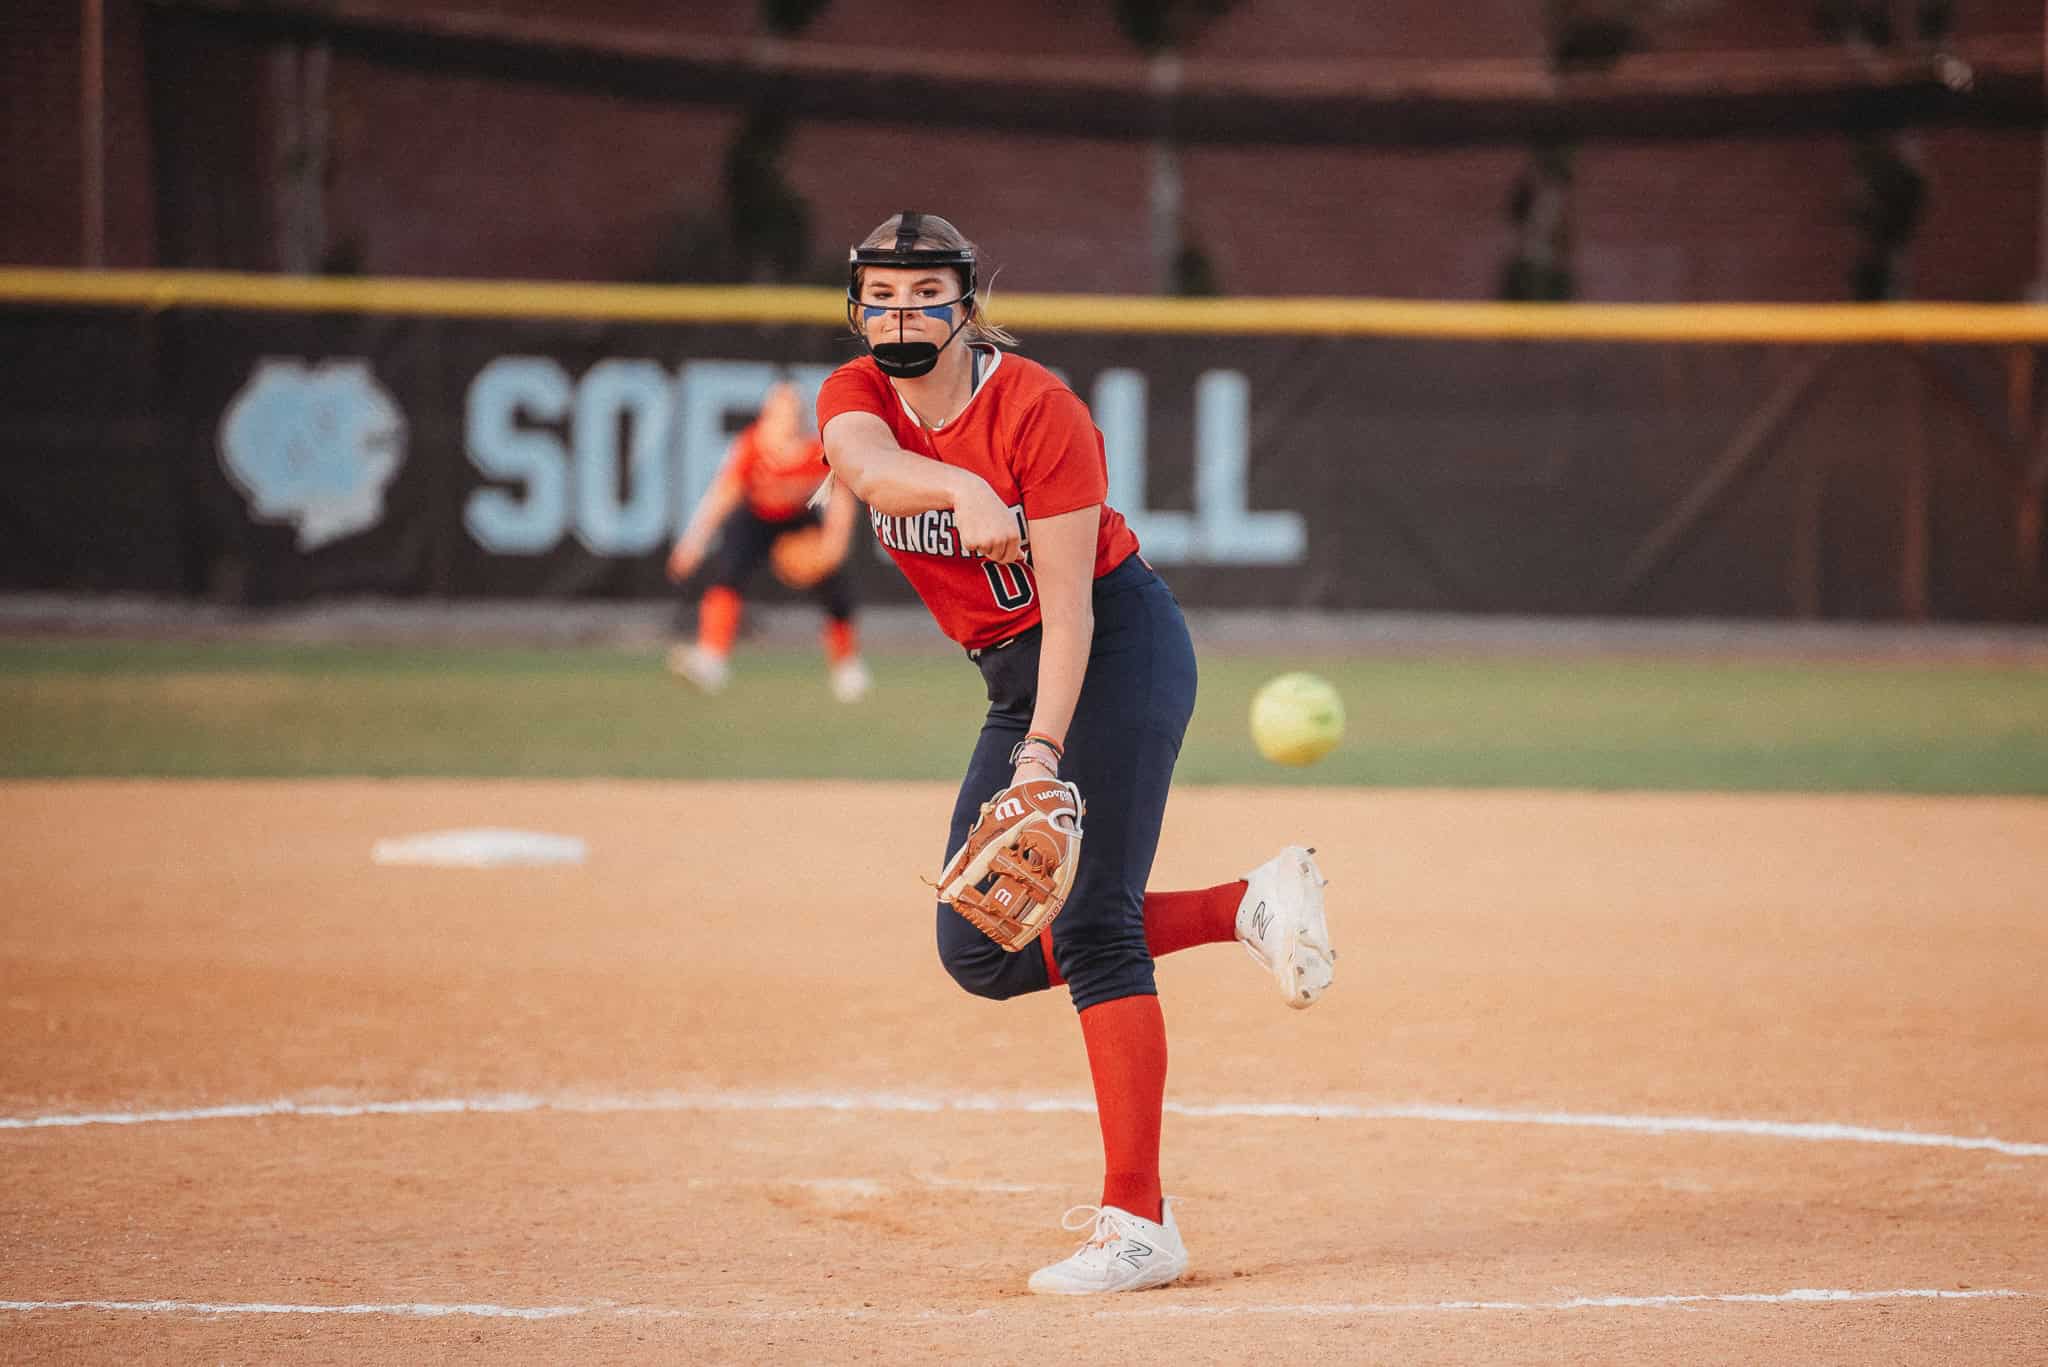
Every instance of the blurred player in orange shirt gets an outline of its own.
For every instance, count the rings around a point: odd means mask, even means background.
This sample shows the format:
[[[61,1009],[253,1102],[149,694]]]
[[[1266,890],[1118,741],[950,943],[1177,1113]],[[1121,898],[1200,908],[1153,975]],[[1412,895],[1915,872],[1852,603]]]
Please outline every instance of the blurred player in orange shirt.
[[[791,588],[809,589],[828,617],[822,634],[832,693],[843,703],[864,698],[872,682],[858,652],[854,602],[845,560],[858,505],[845,488],[834,482],[819,509],[809,502],[830,475],[819,440],[805,432],[796,388],[785,382],[770,389],[757,420],[735,438],[726,460],[669,556],[666,572],[679,584],[708,562],[708,581],[700,600],[697,640],[670,649],[669,669],[708,692],[718,692],[729,681],[729,657],[739,629],[745,585],[765,560]]]

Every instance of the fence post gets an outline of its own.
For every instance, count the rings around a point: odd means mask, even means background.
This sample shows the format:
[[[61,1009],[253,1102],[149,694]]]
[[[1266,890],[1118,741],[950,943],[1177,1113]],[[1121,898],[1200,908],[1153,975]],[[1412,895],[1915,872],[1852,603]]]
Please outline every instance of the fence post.
[[[1925,621],[1929,614],[1929,539],[1931,395],[1924,379],[1913,386],[1914,411],[1909,435],[1905,445],[1906,468],[1902,504],[1900,591],[1902,614],[1909,621]],[[1917,353],[1923,349],[1917,344],[1909,344],[1909,350]]]
[[[2022,445],[2022,452],[2035,453],[2035,458],[2023,464],[2016,488],[2015,528],[2017,560],[2027,616],[2037,615],[2043,607],[2040,546],[2042,533],[2042,494],[2048,471],[2048,425],[2039,424],[2035,414],[2036,352],[2031,345],[2015,345],[2007,352],[2007,410],[2010,429]]]

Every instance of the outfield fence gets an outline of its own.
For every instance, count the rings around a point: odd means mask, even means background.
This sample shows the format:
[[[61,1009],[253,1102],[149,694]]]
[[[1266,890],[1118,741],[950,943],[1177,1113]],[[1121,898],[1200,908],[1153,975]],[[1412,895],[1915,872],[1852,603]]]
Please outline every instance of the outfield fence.
[[[994,314],[1089,401],[1105,440],[1112,496],[1186,603],[1207,607],[1876,619],[2040,620],[2048,437],[2041,371],[2048,307],[1963,305],[1685,306],[1508,305],[1319,299],[1194,300],[1001,295]],[[128,591],[258,605],[341,595],[634,599],[665,594],[664,553],[767,386],[785,374],[810,391],[855,351],[834,290],[310,279],[209,274],[0,270],[0,333],[12,362],[0,384],[0,590]],[[899,577],[864,556],[858,575],[871,602],[904,599]]]

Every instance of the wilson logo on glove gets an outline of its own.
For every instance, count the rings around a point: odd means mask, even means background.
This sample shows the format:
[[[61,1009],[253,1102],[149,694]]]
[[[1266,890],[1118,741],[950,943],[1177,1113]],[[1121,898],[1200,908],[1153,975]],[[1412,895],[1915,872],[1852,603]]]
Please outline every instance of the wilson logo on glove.
[[[1013,953],[1038,938],[1060,912],[1077,873],[1085,805],[1074,783],[1036,780],[1007,786],[984,803],[962,846],[955,851],[935,884],[940,898],[1004,949]]]

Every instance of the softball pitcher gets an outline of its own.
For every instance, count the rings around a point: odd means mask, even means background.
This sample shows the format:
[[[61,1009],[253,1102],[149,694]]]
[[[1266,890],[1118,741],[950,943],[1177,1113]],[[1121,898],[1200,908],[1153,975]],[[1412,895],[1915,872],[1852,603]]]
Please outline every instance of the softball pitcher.
[[[1333,978],[1321,876],[1308,849],[1290,845],[1241,879],[1198,891],[1146,893],[1174,766],[1196,697],[1196,659],[1178,603],[1143,558],[1123,515],[1108,505],[1104,444],[1083,401],[1041,365],[997,346],[1015,339],[986,321],[977,296],[976,249],[946,219],[907,211],[884,222],[849,256],[848,320],[867,353],[831,374],[817,401],[822,436],[833,476],[867,505],[875,534],[948,635],[981,671],[990,705],[956,800],[945,849],[956,869],[1002,808],[1080,836],[1085,805],[1085,854],[1071,861],[1047,931],[1034,939],[1028,926],[1006,944],[943,900],[936,921],[942,963],[966,991],[997,1000],[1065,984],[1079,1015],[1100,1121],[1106,1165],[1099,1205],[1070,1209],[1064,1227],[1090,1231],[1076,1253],[1031,1275],[1033,1292],[1083,1294],[1144,1289],[1177,1280],[1189,1261],[1158,1167],[1168,1044],[1154,980],[1154,957],[1196,945],[1237,940],[1273,975],[1290,1006],[1312,1005]],[[1056,842],[1031,855],[1000,901],[1064,858]],[[989,802],[1012,788],[1028,801]]]

